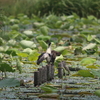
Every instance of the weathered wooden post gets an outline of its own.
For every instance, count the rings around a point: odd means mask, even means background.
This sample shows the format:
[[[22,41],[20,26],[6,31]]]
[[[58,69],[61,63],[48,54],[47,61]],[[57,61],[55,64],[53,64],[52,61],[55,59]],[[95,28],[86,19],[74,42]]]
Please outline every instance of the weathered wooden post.
[[[39,71],[35,71],[34,74],[34,86],[39,86],[40,85],[39,81],[40,83],[40,79],[39,75],[40,75]]]
[[[42,68],[38,68],[39,74],[39,79],[40,77],[39,84],[40,86],[42,83]]]
[[[47,81],[50,81],[50,77],[51,71],[50,65],[46,65],[47,67]]]
[[[43,66],[44,70],[44,82],[48,81],[47,80],[47,67],[45,66]]]
[[[35,71],[34,74],[34,86],[36,86],[40,85],[45,82],[47,81],[51,81],[54,77],[54,66],[50,64],[51,65],[42,66],[42,68],[38,68],[38,71]]]
[[[63,78],[63,65],[61,61],[58,65],[58,78]]]
[[[45,81],[45,69],[43,65],[42,67],[42,83],[46,82]]]
[[[54,67],[55,66],[51,65],[51,80],[54,79]]]

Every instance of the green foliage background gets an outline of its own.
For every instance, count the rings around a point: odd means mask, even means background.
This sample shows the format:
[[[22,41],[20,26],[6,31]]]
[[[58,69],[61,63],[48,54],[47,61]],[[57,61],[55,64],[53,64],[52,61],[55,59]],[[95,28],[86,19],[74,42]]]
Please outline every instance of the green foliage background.
[[[83,17],[85,17],[89,15],[93,15],[97,17],[99,17],[100,13],[100,0],[0,0],[0,12],[1,12],[6,15],[16,15],[20,13],[22,13],[27,14],[30,18],[32,14],[34,14],[40,16],[49,15],[47,14],[53,13],[57,15],[61,15],[64,14],[69,15],[73,13],[75,13],[80,16]]]

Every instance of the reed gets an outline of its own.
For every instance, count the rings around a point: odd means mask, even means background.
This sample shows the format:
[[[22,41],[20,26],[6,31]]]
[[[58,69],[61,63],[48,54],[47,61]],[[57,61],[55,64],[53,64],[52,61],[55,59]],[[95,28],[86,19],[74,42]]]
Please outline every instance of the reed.
[[[33,14],[40,16],[49,15],[47,14],[53,13],[57,15],[61,15],[64,14],[69,15],[73,13],[75,13],[80,16],[83,17],[85,17],[89,15],[93,15],[97,17],[99,17],[100,11],[100,0],[0,0],[0,8],[1,10],[2,8],[2,12],[0,9],[0,12],[1,12],[8,16],[10,15],[14,15],[15,16],[20,13],[22,13],[26,14],[31,17],[32,13]]]

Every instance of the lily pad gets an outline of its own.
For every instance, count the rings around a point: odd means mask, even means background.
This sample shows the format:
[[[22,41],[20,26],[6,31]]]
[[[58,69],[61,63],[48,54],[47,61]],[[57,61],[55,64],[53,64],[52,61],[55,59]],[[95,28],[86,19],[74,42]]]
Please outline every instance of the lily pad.
[[[83,58],[80,63],[83,65],[94,64],[96,61],[96,59],[87,57],[88,58]]]
[[[30,48],[27,48],[22,51],[25,53],[26,53],[30,54],[34,51]]]
[[[94,77],[93,73],[92,75],[91,72],[88,70],[80,70],[79,69],[78,74],[84,77]]]
[[[28,36],[30,37],[33,36],[33,32],[29,30],[25,30],[23,33]]]
[[[43,35],[48,35],[49,28],[47,26],[43,26],[39,28],[41,29],[40,30]]]
[[[5,71],[10,72],[14,72],[15,71],[9,64],[5,63],[1,63],[0,66],[0,71],[5,72]]]
[[[20,82],[14,78],[10,78],[6,79],[0,81],[0,86],[1,88],[6,87],[11,87],[20,86]]]
[[[96,47],[96,43],[91,43],[86,46],[84,47],[83,48],[82,50],[92,49]]]
[[[35,38],[38,40],[44,40],[44,41],[52,39],[51,38],[51,36],[48,36],[40,35]]]
[[[8,45],[11,46],[12,46],[16,45],[16,41],[13,39],[12,39],[8,41]]]
[[[37,50],[33,50],[33,52],[28,56],[28,60],[31,61],[36,61],[38,59],[39,53],[38,54]]]
[[[47,43],[42,40],[39,40],[39,43],[41,47],[45,50],[47,49],[48,45],[46,44]]]
[[[100,97],[100,90],[97,90],[93,93],[96,95]]]
[[[95,76],[100,78],[100,70],[96,71],[98,70],[91,70],[91,73]]]
[[[64,46],[59,46],[53,50],[56,50],[54,51],[61,52],[67,48]]]
[[[21,41],[20,42],[21,46],[24,48],[35,48],[36,46],[36,45],[33,41],[23,40]]]

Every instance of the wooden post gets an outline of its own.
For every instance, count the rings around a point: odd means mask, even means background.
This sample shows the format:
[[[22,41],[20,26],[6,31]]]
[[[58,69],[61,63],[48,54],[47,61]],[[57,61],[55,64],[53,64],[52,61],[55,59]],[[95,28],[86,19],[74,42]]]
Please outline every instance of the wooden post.
[[[58,78],[63,78],[63,65],[61,61],[58,65]]]
[[[36,86],[41,85],[39,83],[40,79],[39,75],[39,71],[35,71],[34,74],[34,86]]]
[[[40,86],[42,83],[42,68],[38,68],[39,74],[39,79],[40,77],[39,84]]]
[[[51,79],[54,79],[54,67],[55,66],[51,65]]]
[[[47,80],[47,67],[45,66],[43,66],[44,70],[44,82],[48,81]]]
[[[47,81],[50,81],[50,77],[51,71],[50,65],[47,65]]]
[[[45,81],[45,69],[42,65],[42,83],[46,82]]]

